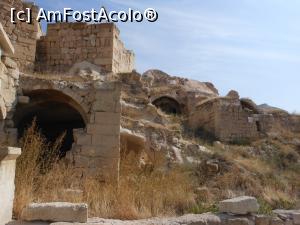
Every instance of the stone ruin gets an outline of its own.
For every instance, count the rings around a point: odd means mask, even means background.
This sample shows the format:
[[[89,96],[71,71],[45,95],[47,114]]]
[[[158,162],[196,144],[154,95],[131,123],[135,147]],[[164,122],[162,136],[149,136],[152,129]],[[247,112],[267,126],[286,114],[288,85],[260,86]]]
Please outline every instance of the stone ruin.
[[[0,76],[0,133],[1,151],[0,178],[8,181],[2,173],[6,173],[7,160],[12,160],[9,171],[14,174],[14,163],[19,151],[10,147],[18,147],[18,140],[34,118],[49,141],[53,140],[61,133],[66,131],[66,138],[61,149],[61,153],[81,176],[97,175],[104,181],[118,181],[119,164],[122,153],[134,152],[141,155],[141,159],[146,160],[143,153],[151,151],[164,151],[171,161],[182,162],[192,160],[189,153],[200,147],[185,140],[180,129],[176,129],[169,117],[176,115],[183,119],[187,132],[226,142],[255,140],[269,135],[277,135],[283,132],[300,132],[300,117],[265,105],[259,106],[249,99],[241,98],[237,92],[231,90],[227,96],[220,96],[213,84],[174,77],[158,70],[150,70],[141,75],[134,70],[134,53],[126,49],[120,38],[120,33],[116,25],[110,23],[100,24],[66,23],[48,24],[47,33],[42,33],[40,24],[35,21],[31,24],[19,22],[13,25],[10,21],[10,11],[12,7],[19,9],[32,8],[34,17],[39,8],[31,3],[25,3],[20,0],[6,0],[0,2],[0,45],[1,49]],[[1,181],[0,189],[9,190]],[[180,151],[187,148],[186,152]]]

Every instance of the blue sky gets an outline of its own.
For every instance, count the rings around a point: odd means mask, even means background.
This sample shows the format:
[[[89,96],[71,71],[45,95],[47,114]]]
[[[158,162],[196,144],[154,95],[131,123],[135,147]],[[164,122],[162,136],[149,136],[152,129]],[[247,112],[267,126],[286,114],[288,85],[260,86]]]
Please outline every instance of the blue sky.
[[[159,14],[159,20],[154,23],[118,23],[122,38],[127,48],[134,50],[136,57],[136,69],[142,73],[149,69],[160,69],[170,74],[190,78],[201,81],[211,81],[219,90],[221,95],[226,95],[229,90],[234,89],[238,91],[242,97],[250,97],[258,104],[264,103],[285,109],[291,112],[300,112],[300,15],[300,0],[294,0],[168,0],[87,0],[83,1],[65,0],[34,0],[38,5],[48,10],[62,10],[65,6],[81,11],[104,6],[109,10],[125,10],[129,8],[143,10],[150,7],[155,8]]]

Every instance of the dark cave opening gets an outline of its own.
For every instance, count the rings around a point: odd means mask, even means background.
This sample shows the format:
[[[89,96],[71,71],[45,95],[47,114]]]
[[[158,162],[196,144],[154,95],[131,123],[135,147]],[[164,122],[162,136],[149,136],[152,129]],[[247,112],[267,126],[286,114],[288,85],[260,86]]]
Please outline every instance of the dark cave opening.
[[[160,97],[152,102],[152,104],[156,106],[156,107],[160,109],[164,112],[168,114],[181,114],[181,109],[180,105],[176,100],[169,97]]]
[[[18,130],[18,138],[20,138],[24,135],[24,131],[29,127],[30,127],[34,119],[36,119],[36,123],[38,128],[43,135],[46,139],[47,143],[53,144],[57,139],[61,135],[65,132],[65,136],[62,144],[60,150],[59,156],[64,157],[67,151],[71,150],[74,140],[73,133],[73,129],[85,128],[85,122],[80,113],[73,107],[69,104],[69,101],[65,102],[63,98],[42,98],[46,96],[42,96],[40,92],[38,96],[32,95],[30,103],[25,105],[17,105],[16,111],[14,117],[15,125]]]

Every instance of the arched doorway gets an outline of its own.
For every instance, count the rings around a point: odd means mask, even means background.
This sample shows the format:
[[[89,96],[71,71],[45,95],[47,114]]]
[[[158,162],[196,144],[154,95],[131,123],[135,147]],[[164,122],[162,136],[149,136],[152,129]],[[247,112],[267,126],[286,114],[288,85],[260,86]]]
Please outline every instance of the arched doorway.
[[[34,118],[36,118],[36,122],[38,127],[47,140],[47,142],[54,142],[62,133],[66,132],[65,138],[60,149],[60,156],[64,157],[67,151],[71,150],[74,140],[73,133],[73,129],[84,128],[85,124],[84,116],[82,111],[80,105],[71,98],[63,93],[55,90],[35,90],[25,94],[30,97],[30,104],[18,104],[14,116],[14,121],[15,125],[18,130],[18,136],[20,139],[23,135],[25,130],[31,125]]]
[[[159,98],[158,98],[151,103],[156,106],[156,107],[160,109],[164,112],[168,114],[181,114],[181,108],[179,103],[174,99],[169,97],[164,96]]]

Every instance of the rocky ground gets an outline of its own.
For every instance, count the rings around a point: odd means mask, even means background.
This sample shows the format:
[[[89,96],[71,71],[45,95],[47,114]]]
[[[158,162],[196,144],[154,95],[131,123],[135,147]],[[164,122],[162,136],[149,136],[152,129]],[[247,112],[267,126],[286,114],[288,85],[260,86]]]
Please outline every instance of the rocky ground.
[[[256,216],[235,216],[223,214],[216,215],[211,213],[207,213],[205,214],[190,214],[179,217],[167,218],[155,218],[140,220],[136,220],[128,221],[105,219],[97,218],[93,218],[89,219],[87,223],[75,223],[57,222],[53,223],[45,222],[32,222],[14,221],[6,225],[81,225],[79,224],[86,225],[296,225],[300,224],[299,219],[295,220],[289,216],[280,216],[286,218],[284,219],[273,216],[274,217],[260,215]],[[300,212],[298,210],[298,215]]]
[[[221,201],[219,204],[219,213],[217,214],[210,213],[198,214],[188,214],[180,217],[158,218],[154,218],[139,220],[118,220],[95,218],[88,219],[88,208],[86,204],[62,203],[53,203],[31,204],[23,210],[22,217],[24,221],[33,221],[31,222],[14,221],[6,225],[77,225],[81,224],[92,225],[300,225],[300,210],[274,210],[271,215],[258,215],[259,205],[255,197],[243,196],[241,197]],[[49,222],[33,222],[38,220],[43,221],[53,221],[53,223]],[[68,222],[56,222],[58,221],[70,221]]]

